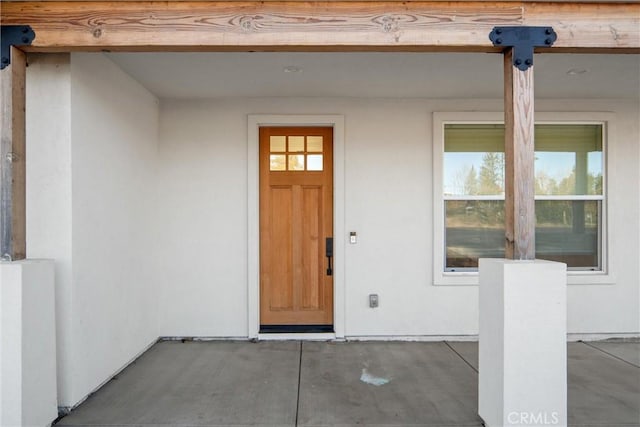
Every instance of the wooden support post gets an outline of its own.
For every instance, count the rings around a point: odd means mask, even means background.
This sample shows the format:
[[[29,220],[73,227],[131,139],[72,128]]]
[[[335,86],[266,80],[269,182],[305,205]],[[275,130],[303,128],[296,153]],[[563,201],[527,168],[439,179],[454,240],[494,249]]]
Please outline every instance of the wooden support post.
[[[524,71],[520,70],[513,65],[513,47],[504,52],[505,140],[505,208],[506,230],[506,258],[521,260],[535,260],[535,222],[534,147],[534,82],[533,65]]]
[[[0,256],[5,260],[19,260],[26,258],[26,216],[25,201],[26,197],[25,176],[25,98],[26,57],[25,52],[11,46],[11,63],[0,72],[0,101],[1,105],[0,122],[0,131],[1,137],[0,152]]]

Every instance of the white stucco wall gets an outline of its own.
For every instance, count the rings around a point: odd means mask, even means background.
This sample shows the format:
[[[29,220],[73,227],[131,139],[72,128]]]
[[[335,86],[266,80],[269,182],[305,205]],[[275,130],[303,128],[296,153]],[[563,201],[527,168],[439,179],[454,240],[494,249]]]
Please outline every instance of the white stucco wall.
[[[15,426],[47,426],[58,416],[56,384],[56,356],[54,262],[50,260],[36,260],[32,259],[0,263],[0,425],[8,427]]]
[[[162,269],[160,284],[160,335],[247,336],[247,246],[247,114],[340,114],[345,116],[345,192],[346,230],[358,232],[358,245],[346,245],[346,336],[442,336],[477,334],[478,286],[433,286],[432,271],[433,237],[432,210],[432,113],[436,111],[501,111],[503,100],[345,99],[338,98],[268,99],[163,100],[161,110],[160,153],[160,213],[165,232],[160,234]],[[637,191],[629,191],[629,183],[640,183],[636,162],[639,150],[638,103],[631,100],[537,100],[538,111],[614,112],[615,140],[609,141],[612,168],[609,172],[609,228],[615,284],[568,286],[568,332],[576,334],[639,333],[639,278],[637,269],[639,216]],[[380,294],[380,308],[370,309],[367,304],[367,294]]]
[[[59,339],[59,406],[72,406],[121,368],[157,338],[157,303],[153,264],[156,260],[146,252],[153,245],[154,187],[157,159],[158,100],[101,54],[73,55],[69,56],[34,57],[29,72],[28,115],[27,145],[29,158],[27,175],[28,199],[27,249],[28,257],[54,258],[57,263],[56,279]]]
[[[26,128],[27,208],[26,212],[27,234],[27,257],[32,258],[47,258],[55,260],[55,279],[57,384],[59,397],[70,397],[71,386],[72,322],[71,201],[71,112],[70,107],[71,91],[70,58],[68,54],[30,55],[26,89]]]
[[[27,132],[28,257],[55,258],[59,406],[73,406],[160,336],[246,337],[248,333],[247,122],[249,114],[338,114],[345,118],[345,230],[358,232],[358,245],[345,245],[345,264],[335,266],[345,270],[345,332],[347,337],[474,336],[478,329],[478,286],[433,286],[433,236],[432,113],[440,111],[501,111],[500,93],[490,100],[453,100],[349,98],[240,98],[205,100],[158,100],[101,54],[31,56],[28,75]],[[612,112],[615,118],[615,140],[610,141],[610,154],[609,226],[615,284],[568,286],[568,333],[593,334],[640,334],[640,272],[637,261],[640,251],[640,197],[638,193],[640,148],[639,104],[631,100],[537,100],[538,111]],[[380,295],[380,308],[370,310],[366,299],[371,292]],[[335,236],[337,245],[348,236]]]
[[[104,56],[86,55],[72,55],[71,66],[72,168],[72,208],[73,230],[72,248],[74,292],[73,297],[74,356],[83,367],[76,379],[74,394],[77,399],[95,388],[97,378],[107,378],[157,338],[157,301],[155,289],[155,260],[148,251],[154,246],[155,193],[154,188],[156,167],[158,119],[158,100]]]

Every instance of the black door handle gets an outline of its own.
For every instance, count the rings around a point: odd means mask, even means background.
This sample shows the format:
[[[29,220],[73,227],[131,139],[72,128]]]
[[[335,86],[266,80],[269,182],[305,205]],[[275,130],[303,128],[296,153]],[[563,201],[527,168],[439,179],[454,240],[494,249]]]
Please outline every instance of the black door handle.
[[[332,277],[332,268],[333,246],[333,238],[331,237],[327,237],[326,240],[326,250],[325,250],[328,261],[327,275]]]

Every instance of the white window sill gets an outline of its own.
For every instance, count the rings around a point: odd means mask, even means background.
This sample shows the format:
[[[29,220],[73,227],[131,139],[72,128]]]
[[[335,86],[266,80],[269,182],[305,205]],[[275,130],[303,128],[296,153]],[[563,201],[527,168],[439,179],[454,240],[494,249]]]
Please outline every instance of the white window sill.
[[[616,282],[616,276],[602,272],[570,271],[567,274],[567,285],[614,285]],[[477,286],[479,282],[478,272],[443,273],[434,277],[434,286]]]

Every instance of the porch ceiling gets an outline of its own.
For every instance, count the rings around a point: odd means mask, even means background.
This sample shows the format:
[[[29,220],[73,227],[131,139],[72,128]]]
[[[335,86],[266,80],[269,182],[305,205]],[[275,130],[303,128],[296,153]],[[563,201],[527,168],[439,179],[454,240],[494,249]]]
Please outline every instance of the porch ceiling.
[[[256,52],[252,53],[113,53],[107,54],[114,62],[152,92],[162,98],[261,97],[334,97],[473,98],[502,98],[502,55],[471,53],[331,53]],[[535,57],[536,79],[536,96],[543,98],[623,98],[640,99],[640,55],[556,54],[540,54]]]

